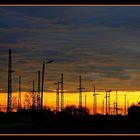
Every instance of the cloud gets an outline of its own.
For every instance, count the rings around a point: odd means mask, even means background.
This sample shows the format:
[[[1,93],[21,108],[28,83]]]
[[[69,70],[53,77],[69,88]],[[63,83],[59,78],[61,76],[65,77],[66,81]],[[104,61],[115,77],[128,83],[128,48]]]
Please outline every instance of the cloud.
[[[0,7],[0,17],[1,15],[0,24],[0,57],[2,86],[5,91],[7,87],[7,79],[8,49],[12,47],[13,53],[13,67],[15,71],[14,78],[14,86],[13,90],[17,90],[18,80],[18,76],[21,75],[24,81],[23,90],[30,90],[32,86],[32,81],[34,78],[37,82],[37,71],[42,69],[42,59],[53,59],[56,61],[50,65],[46,65],[46,77],[45,84],[47,85],[45,89],[47,90],[56,88],[54,84],[59,78],[60,73],[64,73],[65,79],[65,90],[77,90],[79,74],[81,74],[83,78],[83,83],[87,90],[91,90],[90,86],[91,86],[90,82],[96,82],[100,88],[126,88],[129,84],[130,89],[137,89],[139,85],[138,80],[139,82],[140,75],[139,71],[140,67],[139,60],[140,62],[140,46],[139,48],[140,40],[139,41],[140,33],[140,28],[139,24],[140,20],[140,7],[73,7],[68,7]]]

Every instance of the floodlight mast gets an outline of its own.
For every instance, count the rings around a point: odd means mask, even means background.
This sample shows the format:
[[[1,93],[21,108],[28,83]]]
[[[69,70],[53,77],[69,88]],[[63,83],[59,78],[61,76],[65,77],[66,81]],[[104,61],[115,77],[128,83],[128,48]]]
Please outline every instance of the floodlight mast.
[[[54,62],[54,60],[50,60],[46,62],[44,61],[43,60],[42,67],[42,82],[41,95],[41,111],[43,108],[43,99],[44,85],[44,76],[45,68],[45,64],[48,64]]]

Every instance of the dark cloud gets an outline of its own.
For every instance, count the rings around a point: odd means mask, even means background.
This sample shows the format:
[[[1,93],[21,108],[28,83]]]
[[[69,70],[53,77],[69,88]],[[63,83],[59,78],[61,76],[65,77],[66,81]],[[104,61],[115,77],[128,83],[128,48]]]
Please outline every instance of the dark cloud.
[[[61,73],[64,73],[65,85],[65,90],[77,90],[78,85],[79,75],[81,74],[83,79],[83,83],[87,90],[92,90],[91,86],[93,82],[97,84],[98,88],[107,88],[120,89],[125,88],[134,89],[138,89],[139,85],[140,73],[139,71],[140,67],[140,48],[139,46],[140,42],[139,37],[140,39],[140,8],[131,6],[129,7],[110,6],[102,7],[98,6],[88,7],[84,6],[80,7],[74,7],[70,6],[66,7],[26,7],[27,6],[17,7],[0,7],[0,59],[1,81],[0,81],[3,91],[6,91],[7,85],[7,79],[8,49],[12,47],[13,53],[13,68],[16,72],[14,74],[14,90],[17,91],[18,79],[19,74],[23,77],[23,90],[31,90],[33,79],[37,81],[37,71],[42,69],[42,60],[47,59],[55,59],[54,63],[46,65],[45,90],[54,90],[56,86],[52,84],[59,79]]]

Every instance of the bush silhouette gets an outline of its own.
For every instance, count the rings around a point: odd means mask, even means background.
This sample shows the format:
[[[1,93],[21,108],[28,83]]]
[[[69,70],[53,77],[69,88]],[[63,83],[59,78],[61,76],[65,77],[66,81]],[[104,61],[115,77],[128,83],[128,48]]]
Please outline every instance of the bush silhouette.
[[[140,117],[140,107],[136,105],[132,105],[132,106],[128,108],[128,116],[136,117]]]
[[[64,113],[68,115],[78,116],[81,115],[89,115],[89,110],[84,108],[82,108],[80,109],[73,105],[69,106],[68,106],[63,110],[63,114]]]

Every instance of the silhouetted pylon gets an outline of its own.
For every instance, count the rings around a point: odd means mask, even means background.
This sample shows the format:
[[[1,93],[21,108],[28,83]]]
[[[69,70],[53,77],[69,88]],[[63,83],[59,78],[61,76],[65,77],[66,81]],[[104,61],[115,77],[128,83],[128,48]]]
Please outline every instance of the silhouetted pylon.
[[[81,74],[79,77],[79,89],[78,87],[79,91],[79,110],[83,109],[82,108],[82,89],[85,89],[83,88],[82,87],[82,83]]]
[[[104,116],[104,99],[102,102],[102,113]]]
[[[40,71],[38,71],[38,87],[37,100],[37,106],[39,110],[41,106],[40,93]]]
[[[21,76],[19,76],[19,88],[18,101],[18,109],[21,109]]]
[[[8,68],[8,94],[7,107],[7,112],[11,112],[12,110],[12,74],[14,71],[12,69],[12,51],[13,50],[9,49],[9,55]]]
[[[93,110],[93,114],[96,115],[97,113],[97,97],[95,97],[99,94],[96,94],[95,84],[94,86],[94,91],[93,95],[94,99]]]
[[[85,112],[86,110],[87,106],[86,108],[87,104],[86,106],[87,102],[87,99],[85,94]]]
[[[108,92],[106,90],[106,97],[105,95],[106,101],[106,115],[108,115]]]
[[[118,94],[116,90],[116,115],[118,115]]]
[[[63,74],[61,74],[61,83],[60,81],[61,85],[61,112],[64,108],[64,87]]]
[[[32,109],[36,108],[35,107],[35,88],[34,79],[33,81],[33,85],[32,89],[33,87],[32,92]]]
[[[108,113],[110,116],[110,94],[111,90],[108,90]]]
[[[43,102],[44,88],[44,84],[45,70],[45,64],[48,64],[54,62],[54,60],[50,60],[46,62],[44,61],[43,60],[42,67],[42,78],[41,91],[41,109],[43,109]]]
[[[53,83],[57,85],[56,92],[56,112],[59,112],[59,85],[60,87],[59,82],[60,84],[59,80],[57,83]]]
[[[126,94],[125,92],[124,99],[124,115],[126,115]]]

